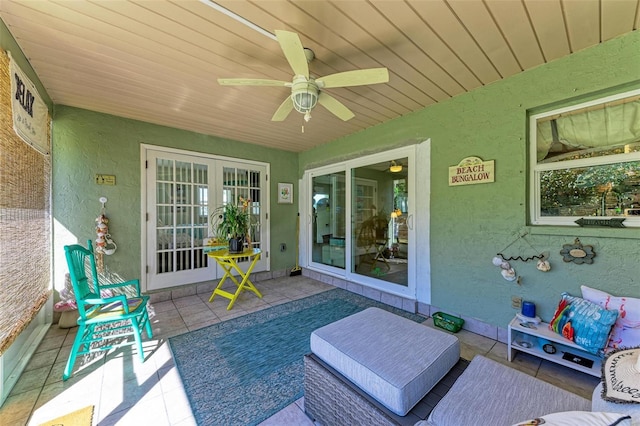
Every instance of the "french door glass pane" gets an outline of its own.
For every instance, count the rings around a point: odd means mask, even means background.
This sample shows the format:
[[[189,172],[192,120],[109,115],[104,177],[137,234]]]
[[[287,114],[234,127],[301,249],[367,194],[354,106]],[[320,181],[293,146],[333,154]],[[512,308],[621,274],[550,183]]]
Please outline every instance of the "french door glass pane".
[[[207,204],[208,184],[207,180],[208,167],[201,164],[157,158],[156,163],[156,211],[157,215],[156,232],[156,274],[170,273],[207,267],[207,257],[203,250],[208,230],[208,208]]]
[[[251,214],[251,224],[249,232],[249,241],[247,241],[249,248],[261,248],[261,220],[263,207],[261,203],[262,196],[261,181],[261,171],[251,170],[243,168],[223,167],[223,187],[222,192],[223,204],[232,203],[239,206],[244,201],[248,200],[248,207]]]

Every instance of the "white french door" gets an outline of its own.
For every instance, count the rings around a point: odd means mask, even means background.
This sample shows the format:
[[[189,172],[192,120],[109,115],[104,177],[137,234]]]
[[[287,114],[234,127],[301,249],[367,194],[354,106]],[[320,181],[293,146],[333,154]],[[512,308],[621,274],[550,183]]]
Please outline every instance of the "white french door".
[[[229,202],[237,201],[239,196],[252,200],[253,225],[251,230],[252,246],[258,248],[268,247],[268,234],[264,232],[268,206],[263,200],[268,200],[266,180],[268,165],[231,161],[221,158],[193,155],[172,150],[157,150],[142,146],[145,170],[143,182],[146,195],[143,199],[146,224],[143,237],[145,287],[148,291],[213,280],[219,276],[219,271],[203,250],[211,233],[209,216],[215,208]],[[255,272],[268,269],[268,253],[265,253],[255,268]]]

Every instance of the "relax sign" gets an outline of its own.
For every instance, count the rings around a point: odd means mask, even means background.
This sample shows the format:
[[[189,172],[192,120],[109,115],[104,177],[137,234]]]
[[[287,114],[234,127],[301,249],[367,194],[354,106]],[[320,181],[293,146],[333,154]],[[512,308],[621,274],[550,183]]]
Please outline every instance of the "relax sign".
[[[12,101],[12,111],[14,130],[19,137],[37,150],[44,154],[49,154],[48,121],[48,111],[46,106],[39,95],[35,86],[31,81],[15,62],[9,53],[10,63],[10,69]]]
[[[494,182],[494,160],[484,162],[480,157],[467,157],[460,161],[459,165],[449,167],[449,186],[465,185],[485,183]]]

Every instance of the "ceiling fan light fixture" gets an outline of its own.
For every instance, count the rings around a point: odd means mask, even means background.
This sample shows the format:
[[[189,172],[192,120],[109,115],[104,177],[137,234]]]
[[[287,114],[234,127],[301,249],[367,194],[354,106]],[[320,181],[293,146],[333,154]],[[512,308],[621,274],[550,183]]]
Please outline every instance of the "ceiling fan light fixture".
[[[318,96],[317,92],[309,91],[309,92],[306,91],[302,92],[297,92],[292,94],[293,105],[295,110],[303,114],[308,112],[315,107],[316,103],[317,105]]]
[[[308,80],[303,76],[296,76],[293,81],[291,98],[293,102],[294,109],[304,115],[316,106],[318,99],[318,93],[319,91],[313,80]]]
[[[403,170],[403,166],[400,164],[398,164],[394,161],[392,161],[390,166],[389,169],[390,172],[395,173],[401,172]]]

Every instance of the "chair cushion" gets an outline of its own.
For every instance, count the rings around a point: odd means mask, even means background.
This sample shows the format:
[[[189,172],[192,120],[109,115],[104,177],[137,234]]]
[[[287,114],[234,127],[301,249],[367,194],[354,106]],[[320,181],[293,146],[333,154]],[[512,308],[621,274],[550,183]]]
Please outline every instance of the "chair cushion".
[[[458,339],[454,336],[426,326],[378,308],[370,308],[318,329],[311,334],[311,349],[313,353],[391,411],[401,416],[406,415],[456,363],[459,359],[460,351]]]

